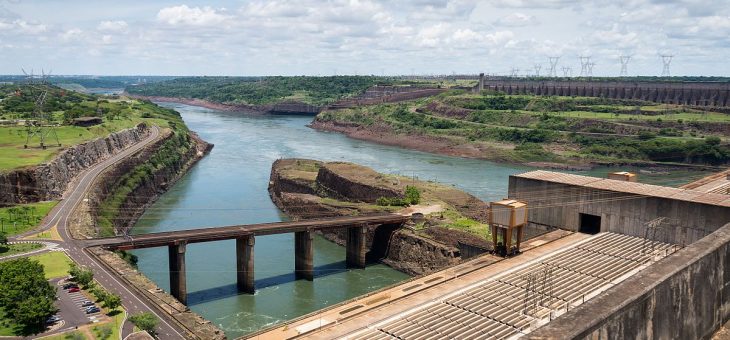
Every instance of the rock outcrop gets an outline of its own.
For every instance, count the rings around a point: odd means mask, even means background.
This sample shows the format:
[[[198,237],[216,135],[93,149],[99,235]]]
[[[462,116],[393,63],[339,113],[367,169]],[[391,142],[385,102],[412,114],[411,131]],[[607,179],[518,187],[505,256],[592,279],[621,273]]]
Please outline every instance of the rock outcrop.
[[[269,186],[269,192],[274,203],[292,218],[299,219],[361,215],[383,212],[396,212],[401,207],[382,207],[374,204],[379,197],[402,197],[406,182],[421,187],[431,200],[447,205],[471,218],[481,219],[483,214],[479,209],[486,211],[486,204],[478,199],[459,190],[431,183],[406,181],[399,177],[380,174],[366,167],[350,163],[336,162],[328,163],[303,159],[281,159],[273,163]],[[477,239],[483,244],[488,242],[473,234],[449,228],[447,237],[442,237],[446,229],[436,226],[433,231],[417,232],[409,226],[368,226],[366,237],[367,256],[369,261],[385,263],[393,268],[411,275],[423,275],[459,263],[461,259],[460,252],[456,245],[457,241]],[[321,232],[325,238],[343,247],[346,242],[346,229]],[[441,243],[438,238],[445,238]],[[436,200],[433,195],[440,196]]]
[[[32,167],[14,170],[4,173],[0,173],[0,185],[3,189],[3,194],[0,198],[0,206],[4,206],[50,200],[60,199],[73,179],[82,171],[97,163],[109,158],[121,150],[144,139],[150,132],[148,127],[143,123],[135,127],[114,133],[104,138],[100,138],[67,148],[47,163]]]

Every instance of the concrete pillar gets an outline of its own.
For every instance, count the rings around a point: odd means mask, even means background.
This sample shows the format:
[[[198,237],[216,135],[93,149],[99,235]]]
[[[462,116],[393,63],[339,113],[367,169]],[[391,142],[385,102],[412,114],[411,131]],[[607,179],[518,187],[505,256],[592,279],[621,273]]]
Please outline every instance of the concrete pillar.
[[[255,240],[253,235],[236,238],[237,279],[237,285],[238,291],[252,294],[255,292],[254,275],[254,248]]]
[[[484,89],[484,73],[480,73],[479,75],[478,92],[481,93]]]
[[[304,279],[312,281],[314,277],[313,262],[313,239],[314,237],[313,232],[307,231],[300,232],[295,232],[295,279]]]
[[[346,250],[346,263],[347,267],[360,268],[364,268],[366,263],[366,234],[367,230],[365,226],[356,226],[352,227],[349,227],[347,231]]]
[[[186,243],[184,241],[168,246],[169,264],[170,286],[170,294],[183,304],[187,303],[186,279],[185,264],[185,259]]]

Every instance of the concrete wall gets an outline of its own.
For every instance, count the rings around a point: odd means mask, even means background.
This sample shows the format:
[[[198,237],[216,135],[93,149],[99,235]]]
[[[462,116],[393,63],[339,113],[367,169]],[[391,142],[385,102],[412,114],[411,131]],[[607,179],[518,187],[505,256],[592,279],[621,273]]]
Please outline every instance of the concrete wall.
[[[644,236],[645,223],[658,217],[667,217],[671,219],[669,225],[662,234],[658,234],[660,240],[678,244],[686,244],[696,241],[730,222],[730,208],[677,200],[641,196],[596,189],[511,176],[509,182],[509,198],[527,201],[529,214],[528,221],[536,224],[578,231],[580,224],[580,212],[601,217],[600,230],[635,236]]]
[[[527,335],[527,339],[587,339],[595,340],[622,339],[707,339],[730,318],[730,223],[708,236],[649,267],[616,286]]]
[[[557,96],[576,96],[601,97],[619,99],[630,99],[695,106],[730,107],[730,84],[726,83],[702,82],[695,82],[691,83],[685,82],[623,82],[617,81],[613,82],[583,81],[542,81],[520,80],[492,80],[485,81],[483,89],[503,92],[509,94],[527,94]]]

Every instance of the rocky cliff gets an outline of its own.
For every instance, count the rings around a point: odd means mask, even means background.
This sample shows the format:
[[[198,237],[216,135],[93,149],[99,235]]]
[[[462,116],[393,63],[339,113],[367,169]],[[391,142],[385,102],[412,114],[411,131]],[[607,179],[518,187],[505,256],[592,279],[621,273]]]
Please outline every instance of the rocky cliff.
[[[328,163],[302,159],[283,159],[273,163],[269,186],[269,192],[274,203],[292,218],[297,219],[360,215],[387,212],[398,212],[407,213],[415,208],[384,207],[373,204],[379,197],[402,197],[405,182],[418,186],[431,207],[448,205],[450,209],[462,209],[466,215],[480,217],[473,207],[482,208],[485,204],[472,196],[455,189],[429,183],[380,174],[369,168],[350,163],[336,162]],[[368,227],[366,243],[369,261],[380,261],[396,269],[411,275],[425,274],[461,262],[460,252],[454,240],[475,240],[469,243],[487,243],[483,238],[463,231],[450,229],[445,232],[431,232],[446,229],[428,221],[434,227],[421,231],[413,230],[413,225],[405,227],[385,225]],[[335,230],[321,233],[325,238],[340,245],[345,245],[347,230]],[[442,243],[438,238],[444,238]]]
[[[93,165],[110,157],[121,150],[142,140],[150,133],[146,124],[141,124],[136,127],[113,133],[107,137],[94,140],[67,148],[49,162],[38,166],[15,170],[5,173],[0,173],[0,185],[3,189],[3,194],[0,198],[0,206],[4,206],[17,204],[60,199],[70,182],[82,171]]]

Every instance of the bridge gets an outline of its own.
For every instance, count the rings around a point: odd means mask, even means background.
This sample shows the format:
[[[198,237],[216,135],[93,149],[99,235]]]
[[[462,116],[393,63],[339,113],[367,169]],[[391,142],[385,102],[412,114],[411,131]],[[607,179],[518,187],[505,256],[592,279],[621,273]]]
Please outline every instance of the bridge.
[[[168,247],[171,294],[183,304],[187,303],[185,262],[186,244],[208,242],[236,239],[237,277],[237,287],[240,292],[254,293],[254,251],[255,237],[276,234],[295,233],[295,277],[299,279],[314,280],[313,259],[313,232],[317,230],[347,229],[346,253],[346,265],[352,268],[365,268],[367,254],[366,234],[368,226],[393,225],[402,225],[411,217],[394,214],[353,217],[341,217],[300,221],[228,226],[155,233],[140,235],[89,240],[85,242],[85,246],[100,246],[108,250],[126,250],[156,247]]]

